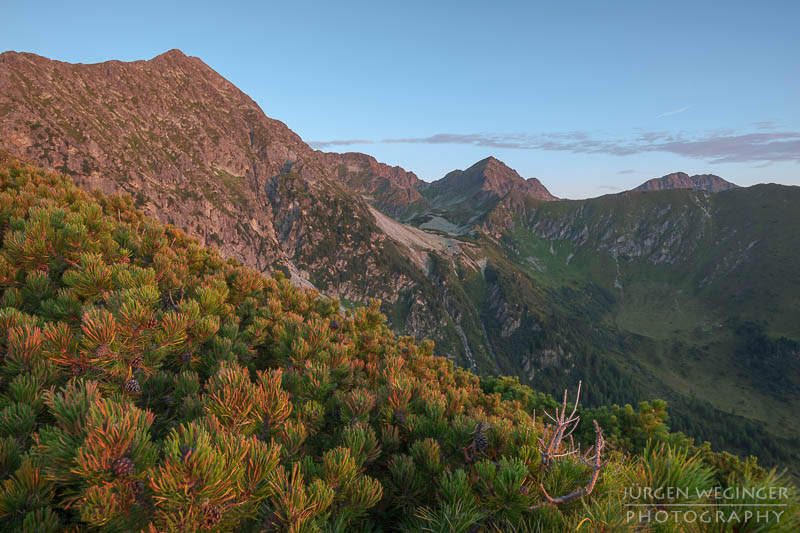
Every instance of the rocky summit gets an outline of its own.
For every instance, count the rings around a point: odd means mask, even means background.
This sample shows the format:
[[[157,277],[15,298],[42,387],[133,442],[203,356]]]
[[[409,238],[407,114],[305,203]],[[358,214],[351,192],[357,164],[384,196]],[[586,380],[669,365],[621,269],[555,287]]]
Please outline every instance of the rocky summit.
[[[683,172],[675,172],[662,177],[649,180],[634,189],[638,191],[653,191],[673,189],[690,189],[714,192],[718,192],[732,189],[738,186],[729,182],[718,176],[711,174],[702,174],[690,176]]]
[[[514,170],[501,161],[493,157],[489,157],[474,164],[466,170],[454,170],[441,179],[430,184],[426,190],[436,203],[449,204],[456,203],[475,197],[477,201],[488,199],[496,200],[504,197],[512,191],[519,191],[538,199],[548,201],[557,199],[536,178],[524,179]]]

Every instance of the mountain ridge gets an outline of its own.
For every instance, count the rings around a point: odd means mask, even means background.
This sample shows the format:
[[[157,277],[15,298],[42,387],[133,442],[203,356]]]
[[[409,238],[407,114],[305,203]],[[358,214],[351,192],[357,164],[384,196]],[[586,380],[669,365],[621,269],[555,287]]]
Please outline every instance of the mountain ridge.
[[[718,192],[737,188],[738,186],[718,176],[711,174],[699,174],[690,176],[683,172],[674,172],[658,178],[654,178],[647,181],[632,190],[637,191],[652,191],[678,189],[687,189],[702,190],[710,192]]]

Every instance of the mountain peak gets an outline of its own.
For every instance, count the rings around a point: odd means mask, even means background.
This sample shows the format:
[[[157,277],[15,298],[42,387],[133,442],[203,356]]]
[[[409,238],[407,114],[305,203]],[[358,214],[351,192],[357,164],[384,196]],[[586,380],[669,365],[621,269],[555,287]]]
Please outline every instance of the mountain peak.
[[[168,58],[183,58],[188,57],[179,49],[173,48],[155,57],[157,58],[161,57]]]
[[[477,162],[465,170],[456,170],[449,173],[443,178],[432,183],[431,189],[437,192],[440,197],[450,196],[463,198],[479,196],[484,199],[495,198],[501,198],[513,191],[520,191],[542,200],[552,200],[557,199],[535,178],[526,180],[516,171],[497,158],[491,156]]]
[[[506,181],[516,182],[523,179],[515,170],[502,161],[493,156],[490,156],[475,163],[464,172],[469,172],[474,170],[482,172],[487,177],[491,175],[496,176]]]
[[[160,54],[145,62],[153,64],[164,64],[189,67],[192,66],[201,66],[212,70],[200,58],[187,55],[179,49],[174,48]]]
[[[482,190],[496,193],[499,196],[503,196],[524,180],[515,170],[509,167],[503,162],[491,156],[476,163],[461,174],[455,176],[458,177],[467,177],[468,181],[476,180],[481,183]]]
[[[507,168],[509,168],[504,162],[500,160],[493,156],[489,156],[477,162],[469,168],[476,167],[501,166]]]
[[[674,172],[658,178],[654,178],[633,189],[637,191],[650,191],[680,189],[689,189],[716,192],[737,188],[738,186],[718,176],[711,174],[701,174],[690,176],[683,172]]]
[[[179,49],[173,48],[154,57],[149,61],[154,63],[163,62],[176,63],[195,62],[199,62],[205,65],[205,63],[200,59],[196,57],[187,55]]]

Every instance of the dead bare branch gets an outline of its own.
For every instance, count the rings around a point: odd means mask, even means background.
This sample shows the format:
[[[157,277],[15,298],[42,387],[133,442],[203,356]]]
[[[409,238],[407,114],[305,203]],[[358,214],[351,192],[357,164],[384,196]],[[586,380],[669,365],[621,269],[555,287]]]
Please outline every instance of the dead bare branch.
[[[603,461],[602,456],[602,452],[605,446],[605,442],[601,428],[597,421],[593,420],[596,436],[595,442],[594,446],[590,447],[581,460],[592,469],[591,477],[586,485],[569,493],[562,496],[552,497],[548,494],[544,486],[540,484],[541,489],[548,503],[556,505],[571,502],[591,494],[599,477],[600,471],[607,465],[608,461]],[[590,454],[594,451],[593,455]]]
[[[565,389],[561,409],[556,409],[555,415],[551,415],[545,411],[545,415],[553,421],[554,425],[552,430],[549,430],[550,425],[546,429],[546,433],[549,437],[546,445],[543,439],[539,439],[540,447],[540,452],[542,459],[541,467],[547,467],[554,457],[559,457],[562,441],[566,437],[571,437],[580,420],[580,416],[576,416],[580,395],[582,382],[579,381],[576,397],[571,413],[567,417],[567,399],[568,391]]]

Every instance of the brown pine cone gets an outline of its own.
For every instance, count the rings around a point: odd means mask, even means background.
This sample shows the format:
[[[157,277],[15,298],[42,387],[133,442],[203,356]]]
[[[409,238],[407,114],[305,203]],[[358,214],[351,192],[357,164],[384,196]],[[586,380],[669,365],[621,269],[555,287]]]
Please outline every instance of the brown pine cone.
[[[488,446],[488,439],[484,433],[480,432],[474,436],[473,440],[474,448],[477,452],[481,452],[485,451]]]
[[[136,369],[141,367],[144,361],[143,360],[143,356],[141,355],[136,355],[131,359],[129,363],[130,367]]]
[[[130,458],[126,457],[120,457],[112,462],[111,468],[113,472],[116,477],[126,477],[132,475],[135,471],[135,464]]]
[[[98,357],[103,358],[108,357],[111,353],[111,352],[108,346],[104,344],[105,345],[101,345],[96,349],[95,354]]]
[[[136,379],[131,378],[127,380],[124,384],[124,390],[129,393],[134,394],[141,392],[141,387],[139,383]]]
[[[158,326],[159,322],[157,318],[153,317],[151,317],[146,320],[144,325],[145,329],[154,329]]]
[[[213,505],[205,505],[204,508],[204,525],[209,528],[213,527],[221,520],[222,516],[222,510],[219,506]]]

